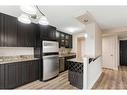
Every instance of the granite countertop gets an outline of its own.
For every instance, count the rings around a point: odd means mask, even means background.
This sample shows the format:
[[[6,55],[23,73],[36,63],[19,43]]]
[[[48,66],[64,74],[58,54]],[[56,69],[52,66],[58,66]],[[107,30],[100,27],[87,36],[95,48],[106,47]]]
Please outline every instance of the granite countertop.
[[[9,56],[3,57],[5,56],[0,56],[0,64],[3,64],[17,62],[27,61],[34,60],[38,60],[40,58],[34,58],[34,56],[32,55],[22,55],[20,56]]]
[[[79,58],[72,58],[74,59],[69,59],[66,61],[70,61],[79,63],[83,63],[83,59]]]
[[[67,54],[62,54],[58,56],[60,57],[67,57],[72,56],[77,54],[74,53],[71,53]]]

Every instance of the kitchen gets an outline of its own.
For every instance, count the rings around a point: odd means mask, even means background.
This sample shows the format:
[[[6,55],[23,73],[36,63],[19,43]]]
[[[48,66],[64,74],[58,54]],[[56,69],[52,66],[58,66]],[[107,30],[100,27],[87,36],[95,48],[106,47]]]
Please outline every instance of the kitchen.
[[[45,22],[42,23],[45,25],[34,23],[29,23],[29,21],[25,22],[25,23],[20,20],[22,19],[13,16],[8,13],[6,13],[6,9],[10,7],[4,6],[2,11],[3,11],[5,7],[5,13],[0,13],[0,89],[54,89],[82,89],[83,87],[83,60],[80,58],[85,55],[81,55],[82,50],[82,45],[79,45],[82,43],[80,43],[76,46],[78,42],[78,40],[75,45],[75,35],[80,35],[80,33],[74,35],[70,33],[69,34],[63,31],[57,29],[57,27],[50,25]],[[35,15],[31,15],[30,19],[36,19]],[[36,8],[40,14],[41,15],[42,14],[38,6]],[[58,81],[58,84],[53,84],[52,80],[53,81]],[[84,35],[85,33],[84,32],[81,38],[85,39]],[[76,59],[78,53],[79,60]],[[22,13],[28,12],[22,10]],[[79,47],[77,51],[75,47]],[[81,37],[77,37],[76,39],[80,38]],[[13,5],[10,8],[12,7],[13,10]]]

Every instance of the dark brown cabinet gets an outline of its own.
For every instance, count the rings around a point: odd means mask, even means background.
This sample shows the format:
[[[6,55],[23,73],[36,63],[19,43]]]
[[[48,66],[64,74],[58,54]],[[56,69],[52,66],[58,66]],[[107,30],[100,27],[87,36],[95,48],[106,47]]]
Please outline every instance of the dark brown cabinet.
[[[2,63],[0,66],[0,89],[4,89],[4,79],[5,81],[4,76],[4,72],[5,74],[4,69],[4,65]]]
[[[66,33],[60,32],[62,31],[58,31],[57,32],[56,27],[50,25],[46,26],[42,25],[38,25],[33,23],[29,24],[25,24],[18,21],[16,17],[14,17],[1,13],[0,14],[0,46],[3,47],[34,47],[36,46],[38,41],[35,40],[54,40],[59,42],[59,47],[73,48],[72,47],[72,35],[70,35]],[[39,35],[36,34],[39,32]]]
[[[3,64],[0,65],[0,89],[12,89],[25,84],[39,79],[39,68],[38,70],[39,66],[39,60],[32,60],[30,61],[18,62]]]
[[[61,32],[60,33],[60,39],[59,43],[60,47],[65,47],[65,34]]]
[[[8,64],[5,64],[5,90],[6,88],[9,89],[17,87],[16,86],[17,81],[16,74],[16,65],[15,64],[17,63],[12,63]]]
[[[17,19],[14,17],[0,13],[0,46],[5,47],[16,47],[17,45]]]
[[[26,24],[19,22],[18,23],[18,47],[34,47],[36,44],[36,25],[32,23],[33,24]]]
[[[18,21],[16,17],[14,17],[1,13],[0,14],[0,46],[3,47],[35,47],[36,43],[36,39],[37,25],[32,23],[30,24],[25,24]]]
[[[72,48],[72,35],[59,31],[58,31],[60,36],[59,37],[59,41],[58,39],[59,43],[59,47],[61,47]]]
[[[3,22],[4,26],[4,38],[5,36],[4,42],[4,46],[8,47],[12,46],[10,47],[16,47],[17,45],[17,19],[14,17],[8,15],[4,15],[4,24]]]
[[[68,47],[71,48],[72,48],[73,43],[72,40],[72,35],[69,35],[69,41],[68,39],[69,43],[68,41]]]
[[[22,84],[25,84],[39,79],[39,68],[38,70],[39,66],[39,60],[33,60],[31,61],[27,61],[24,63],[22,63]]]
[[[4,21],[4,17],[3,14],[0,13],[0,46],[4,46],[4,26],[3,28],[4,24],[3,26]]]
[[[72,48],[72,35],[68,34],[65,34],[65,40],[64,38],[65,43],[65,47],[68,48]]]
[[[30,61],[25,61],[27,62],[22,62],[22,84],[24,84],[28,83],[30,79],[29,80],[30,75],[29,77],[30,71],[30,63],[31,65]]]
[[[56,27],[54,27],[49,25],[47,26],[39,25],[40,36],[41,40],[56,40]]]
[[[34,81],[38,79],[39,79],[39,60],[33,60],[35,61],[31,61],[30,68],[30,75],[29,73],[30,78],[29,76],[30,81]]]
[[[23,62],[17,62],[16,64],[15,62],[16,70],[16,81],[17,79],[16,83],[16,87],[23,85],[22,80],[22,76],[23,76],[22,72],[23,68],[22,69]]]

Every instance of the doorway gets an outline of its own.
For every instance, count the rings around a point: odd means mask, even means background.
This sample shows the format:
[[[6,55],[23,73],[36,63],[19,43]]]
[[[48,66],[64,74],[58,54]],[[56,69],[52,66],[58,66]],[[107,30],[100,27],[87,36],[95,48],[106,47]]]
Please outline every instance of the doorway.
[[[120,40],[120,66],[127,66],[127,40]]]
[[[119,59],[118,54],[118,37],[116,36],[110,35],[112,36],[107,36],[103,37],[102,42],[102,50],[103,64],[102,63],[103,68],[107,68],[111,69],[118,70],[118,57]]]
[[[84,37],[80,37],[78,38],[77,39],[77,57],[78,59],[82,59],[84,57],[85,53],[85,38]]]

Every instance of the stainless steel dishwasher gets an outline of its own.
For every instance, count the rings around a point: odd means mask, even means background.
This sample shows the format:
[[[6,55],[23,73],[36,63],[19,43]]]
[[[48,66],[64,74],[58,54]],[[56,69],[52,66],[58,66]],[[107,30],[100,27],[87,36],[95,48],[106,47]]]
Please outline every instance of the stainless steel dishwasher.
[[[63,72],[65,69],[65,58],[64,57],[60,57],[59,60],[59,72]]]

